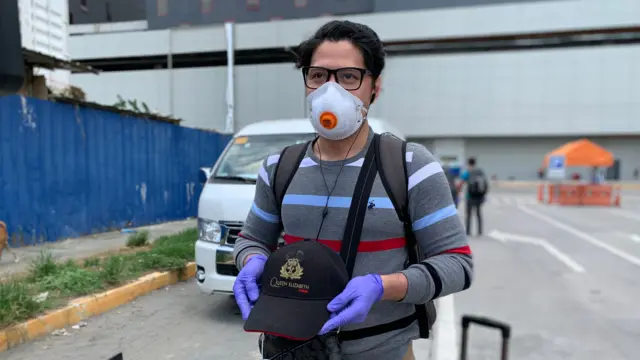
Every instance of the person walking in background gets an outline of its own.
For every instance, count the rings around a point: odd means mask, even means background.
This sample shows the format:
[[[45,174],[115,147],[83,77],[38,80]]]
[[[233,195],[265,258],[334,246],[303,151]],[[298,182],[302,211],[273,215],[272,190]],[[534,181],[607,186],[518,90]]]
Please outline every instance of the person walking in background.
[[[476,158],[469,158],[467,164],[467,168],[461,176],[462,185],[466,185],[466,204],[465,208],[466,216],[466,233],[469,237],[471,234],[471,218],[473,213],[475,212],[478,224],[478,236],[482,235],[483,228],[482,213],[481,208],[485,200],[485,198],[489,188],[489,183],[483,170],[476,166]]]

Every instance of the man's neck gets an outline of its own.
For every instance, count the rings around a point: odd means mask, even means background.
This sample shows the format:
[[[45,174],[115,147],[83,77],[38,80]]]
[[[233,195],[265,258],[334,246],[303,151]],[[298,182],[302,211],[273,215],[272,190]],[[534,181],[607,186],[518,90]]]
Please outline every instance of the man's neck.
[[[366,145],[370,130],[368,123],[364,123],[361,129],[351,136],[345,139],[336,141],[332,140],[328,140],[321,137],[318,140],[314,148],[314,152],[321,160],[328,161],[335,161],[342,160],[353,157],[361,151]]]

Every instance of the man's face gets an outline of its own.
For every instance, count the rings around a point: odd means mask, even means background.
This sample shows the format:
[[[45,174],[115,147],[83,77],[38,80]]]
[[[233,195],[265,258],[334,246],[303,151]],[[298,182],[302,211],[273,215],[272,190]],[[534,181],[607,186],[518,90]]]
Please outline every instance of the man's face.
[[[333,70],[341,68],[352,67],[366,69],[363,57],[359,49],[348,40],[338,41],[339,42],[324,41],[316,50],[311,60],[310,66],[314,66],[321,67]],[[379,77],[374,83],[372,75],[365,75],[359,89],[355,90],[349,90],[349,92],[358,97],[368,109],[373,92],[377,95],[381,82]],[[306,96],[315,90],[305,87],[306,91]],[[337,81],[333,75],[329,81]]]

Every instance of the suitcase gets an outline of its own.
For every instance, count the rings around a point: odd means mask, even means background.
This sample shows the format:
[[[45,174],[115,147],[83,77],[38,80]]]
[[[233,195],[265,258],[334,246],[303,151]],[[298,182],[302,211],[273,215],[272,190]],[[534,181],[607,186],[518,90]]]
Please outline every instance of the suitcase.
[[[501,360],[508,360],[508,356],[509,342],[511,334],[511,327],[507,324],[491,319],[484,317],[468,315],[464,315],[462,318],[462,340],[461,345],[460,360],[467,360],[468,334],[470,325],[475,324],[500,330],[502,339],[501,354]]]

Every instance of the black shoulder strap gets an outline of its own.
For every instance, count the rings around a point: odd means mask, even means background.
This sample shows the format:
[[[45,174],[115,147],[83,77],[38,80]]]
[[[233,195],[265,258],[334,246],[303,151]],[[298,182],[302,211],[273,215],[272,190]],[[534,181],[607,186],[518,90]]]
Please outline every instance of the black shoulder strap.
[[[376,145],[376,160],[378,169],[382,183],[389,197],[400,220],[404,223],[410,222],[410,218],[408,212],[408,178],[406,162],[406,142],[389,133],[383,133]]]
[[[364,220],[369,199],[377,173],[377,167],[375,159],[375,144],[380,136],[375,133],[372,146],[371,144],[364,158],[362,167],[357,180],[346,222],[342,240],[340,253],[342,258],[346,265],[349,276],[352,277],[355,264],[355,260],[360,242]]]
[[[284,148],[280,155],[280,157],[275,169],[273,178],[272,187],[278,211],[280,212],[283,199],[290,184],[312,141],[309,142],[291,145]]]
[[[376,159],[381,181],[395,209],[399,219],[403,222],[409,260],[409,264],[417,264],[422,261],[423,256],[414,234],[408,208],[408,174],[406,156],[406,142],[389,133],[386,133],[381,136],[376,149]],[[429,338],[429,331],[435,321],[436,315],[435,305],[431,301],[424,305],[416,305],[415,309],[420,331],[420,338]]]
[[[356,184],[342,242],[341,255],[346,264],[350,277],[352,275],[369,197],[376,175],[379,174],[386,191],[404,225],[409,259],[413,265],[422,259],[412,229],[408,209],[408,181],[406,165],[406,142],[390,134],[375,135],[372,144],[366,154],[360,174]],[[421,338],[428,338],[430,329],[435,319],[435,307],[432,300],[425,305],[415,305],[415,313],[400,319],[387,323],[354,330],[340,331],[339,338],[343,341],[356,340],[378,335],[407,327],[417,320],[419,326]]]

